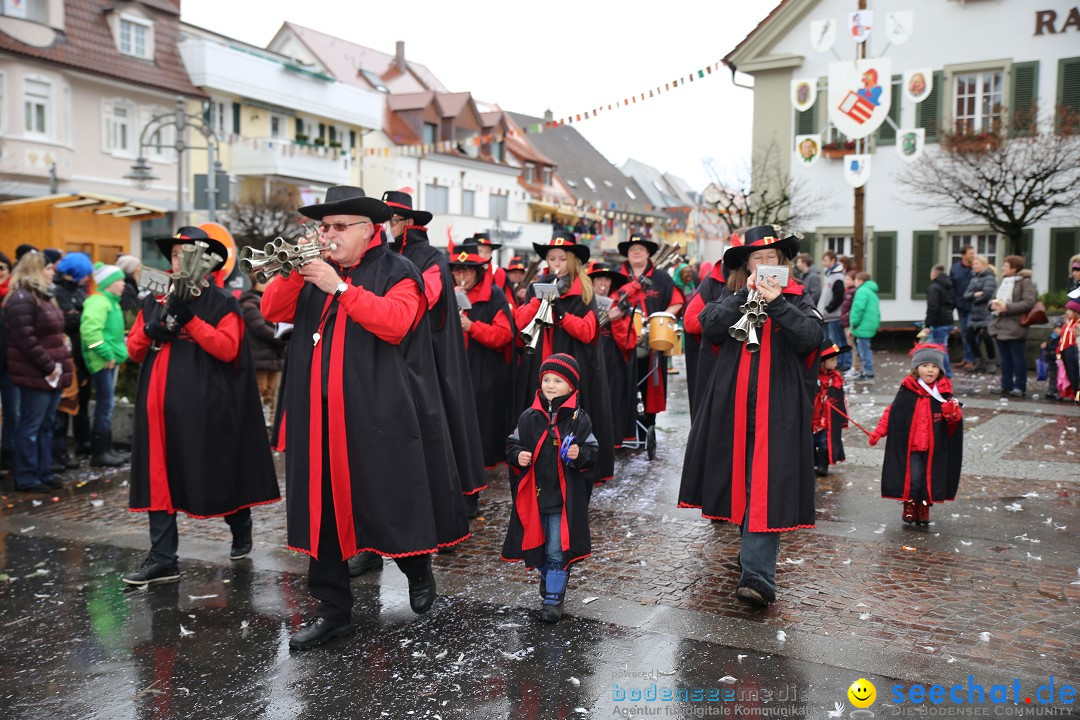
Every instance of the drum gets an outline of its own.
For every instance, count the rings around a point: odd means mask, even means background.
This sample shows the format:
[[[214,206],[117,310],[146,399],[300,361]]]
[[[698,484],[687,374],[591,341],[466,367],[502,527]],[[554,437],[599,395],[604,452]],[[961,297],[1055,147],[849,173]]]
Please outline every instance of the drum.
[[[680,327],[677,332],[677,338],[672,348],[664,353],[665,355],[669,357],[677,355],[683,355],[683,331]]]
[[[677,319],[675,315],[665,312],[652,313],[648,318],[649,338],[649,346],[652,351],[666,352],[672,349],[677,341]]]

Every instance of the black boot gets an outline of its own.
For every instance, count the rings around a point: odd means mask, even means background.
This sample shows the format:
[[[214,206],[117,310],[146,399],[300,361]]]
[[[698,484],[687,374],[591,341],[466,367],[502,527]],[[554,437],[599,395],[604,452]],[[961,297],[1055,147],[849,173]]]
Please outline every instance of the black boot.
[[[435,579],[432,572],[430,555],[427,555],[422,575],[415,577],[408,577],[410,606],[415,613],[420,614],[427,612],[433,603],[437,595]]]
[[[246,524],[240,526],[232,527],[232,542],[229,556],[231,560],[239,560],[248,556],[252,550],[253,546],[253,540],[252,533],[253,523],[249,514]]]
[[[108,451],[116,457],[120,458],[125,463],[130,462],[130,453],[115,448],[113,442],[113,436],[111,428],[107,434],[108,442]]]
[[[348,560],[349,577],[356,577],[373,570],[381,570],[384,564],[383,557],[374,552],[364,551],[354,556]]]
[[[108,435],[100,432],[95,432],[92,436],[92,455],[90,464],[94,467],[118,467],[123,465],[124,461],[119,457],[111,453],[108,448]]]

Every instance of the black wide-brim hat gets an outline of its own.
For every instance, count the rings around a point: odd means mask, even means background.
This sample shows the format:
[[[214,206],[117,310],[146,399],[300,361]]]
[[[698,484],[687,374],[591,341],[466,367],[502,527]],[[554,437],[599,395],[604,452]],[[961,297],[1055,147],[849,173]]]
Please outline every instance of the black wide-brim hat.
[[[824,339],[820,348],[820,359],[823,360],[851,351],[851,347],[848,345],[838,345],[833,341],[829,339]]]
[[[449,257],[448,262],[449,266],[469,267],[478,269],[482,268],[491,261],[488,259],[484,259],[479,255],[466,249],[462,249]]]
[[[577,240],[573,233],[558,230],[553,233],[552,239],[549,244],[545,245],[537,243],[533,243],[534,250],[542,259],[546,259],[546,255],[550,250],[557,249],[563,250],[574,254],[582,264],[588,263],[591,253],[590,248],[584,245],[578,244]]]
[[[745,232],[743,245],[731,247],[724,253],[723,262],[725,271],[731,272],[745,266],[750,255],[759,250],[766,249],[777,249],[790,260],[798,254],[799,248],[799,239],[793,235],[780,238],[780,228],[770,225],[751,228]]]
[[[635,233],[627,240],[618,244],[618,250],[620,254],[626,257],[631,246],[635,244],[640,244],[646,248],[650,257],[654,255],[659,250],[659,245],[655,242],[647,238],[643,235]]]
[[[514,255],[505,269],[507,271],[513,271],[517,270],[524,271],[528,270],[526,261],[524,257],[520,255]]]
[[[197,240],[209,244],[209,252],[217,255],[223,260],[213,270],[220,269],[225,263],[229,256],[226,246],[221,242],[209,236],[203,229],[193,226],[185,226],[178,229],[175,235],[155,239],[155,243],[163,255],[169,259],[174,245],[192,243]]]
[[[420,210],[413,209],[413,203],[411,194],[400,191],[387,191],[383,193],[382,201],[391,209],[392,213],[408,218],[417,226],[427,226],[433,218],[433,214],[429,212]]]
[[[461,244],[468,245],[477,246],[481,245],[489,247],[493,250],[500,249],[503,245],[492,241],[489,232],[483,231],[485,232],[479,232],[468,238]]]
[[[606,277],[611,279],[611,292],[630,282],[630,278],[620,271],[607,263],[601,262],[590,262],[585,271],[590,278],[597,277]]]
[[[363,189],[355,186],[334,186],[328,189],[323,203],[301,207],[298,212],[309,218],[320,220],[331,215],[351,215],[367,217],[374,223],[383,223],[390,219],[393,213],[389,207],[380,200],[365,195]]]

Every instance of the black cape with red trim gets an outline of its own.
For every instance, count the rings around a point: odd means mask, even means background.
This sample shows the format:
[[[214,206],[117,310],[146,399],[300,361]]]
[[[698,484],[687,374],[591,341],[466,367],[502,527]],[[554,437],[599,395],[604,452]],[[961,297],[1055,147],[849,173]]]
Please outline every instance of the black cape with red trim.
[[[637,364],[634,350],[623,351],[616,342],[613,332],[633,333],[633,326],[628,315],[624,315],[620,320],[609,322],[599,329],[608,384],[615,447],[621,447],[623,441],[636,439],[637,398],[636,383]]]
[[[845,461],[846,457],[844,450],[842,431],[849,425],[841,413],[848,413],[843,385],[842,375],[836,370],[820,370],[819,375],[819,389],[814,401],[814,421],[816,432],[824,432],[827,463],[831,465]]]
[[[697,408],[700,404],[701,390],[705,385],[713,369],[719,350],[718,346],[704,338],[687,333],[683,333],[686,340],[685,348],[689,405],[691,419],[693,423]],[[686,306],[688,308],[694,297],[700,297],[706,305],[713,301],[732,294],[721,276],[722,262],[714,264],[714,272],[705,278],[687,301]]]
[[[904,383],[899,390],[891,406],[881,484],[881,497],[902,500],[928,500],[935,502],[955,499],[959,483],[963,454],[963,422],[962,418],[950,429],[941,414],[941,403],[920,388],[918,393]],[[932,414],[932,435],[927,462],[927,484],[921,487],[910,482],[910,432],[918,403],[925,403]],[[942,394],[948,400],[952,393]]]
[[[666,409],[666,401],[668,378],[668,358],[663,352],[653,351],[647,357],[637,359],[637,382],[644,380],[644,396],[645,412],[651,414],[662,412]],[[643,302],[638,292],[637,305],[644,314],[644,321],[647,325],[650,314],[666,311],[671,304],[676,288],[674,282],[666,272],[656,270],[650,260],[644,273],[652,285],[645,290]],[[622,265],[622,272],[629,277],[635,278],[628,262]],[[634,301],[633,291],[623,288]]]
[[[299,295],[293,320],[294,329],[287,353],[286,403],[288,546],[315,557],[321,520],[322,434],[329,433],[333,493],[343,559],[367,550],[393,557],[429,553],[465,540],[469,534],[467,516],[440,396],[428,323],[424,318],[396,345],[384,341],[352,319],[317,286],[307,283]],[[423,281],[415,265],[379,244],[370,246],[357,265],[344,273],[346,281],[382,296],[401,281],[412,280],[423,292]],[[326,307],[330,307],[320,343],[313,346],[311,339]]]
[[[580,393],[573,394],[556,410],[557,424],[551,429],[543,398],[538,391],[531,407],[522,413],[517,422],[517,440],[507,439],[506,446],[512,502],[508,527],[502,551],[502,560],[523,561],[528,569],[546,566],[546,557],[537,499],[535,471],[541,443],[551,442],[556,451],[568,433],[573,433],[580,445],[593,431],[591,420],[584,411],[572,420]],[[564,568],[591,555],[591,544],[588,509],[596,473],[595,467],[580,471],[574,463],[555,462],[560,472],[563,501],[562,543]],[[517,466],[516,455],[523,450],[533,453],[534,462],[524,469]]]
[[[473,494],[488,487],[484,472],[484,458],[474,392],[455,295],[455,286],[444,251],[430,245],[425,228],[408,226],[404,235],[404,242],[397,241],[394,246],[423,273],[434,265],[438,266],[442,282],[442,296],[427,312],[435,361],[435,370],[439,385],[462,489],[465,494]]]
[[[515,354],[517,362],[514,374],[513,398],[515,407],[529,407],[540,386],[540,367],[549,354],[564,353],[571,355],[578,363],[581,375],[578,390],[582,408],[591,418],[594,434],[599,444],[598,480],[602,482],[612,478],[614,474],[614,438],[605,361],[599,336],[591,343],[580,342],[559,326],[543,328],[540,350],[530,356],[519,349]],[[597,314],[595,300],[587,306],[582,300],[579,283],[575,282],[571,288],[558,299],[560,310],[583,318],[589,313]],[[551,278],[544,276],[536,282],[555,282]],[[527,300],[535,295],[535,288],[530,288]]]
[[[701,314],[703,336],[720,346],[715,368],[702,390],[701,404],[689,434],[679,494],[679,507],[700,508],[704,517],[742,524],[745,512],[749,512],[748,529],[752,532],[777,531],[813,527],[815,522],[811,394],[807,392],[808,382],[816,381],[816,359],[823,336],[822,322],[799,285],[789,283],[781,296],[767,306],[768,320],[759,331],[760,351],[751,353],[728,335],[728,328],[741,318],[740,306],[746,301],[746,289],[708,304]],[[749,499],[746,478],[751,477]]]
[[[129,508],[142,511],[175,510],[197,517],[223,516],[247,507],[278,501],[280,494],[246,333],[242,335],[239,352],[234,362],[224,363],[203,350],[183,329],[180,336],[156,350],[151,347],[140,369],[135,402]],[[195,316],[216,327],[231,312],[243,320],[237,298],[213,285],[190,303]],[[165,308],[151,295],[144,299],[141,314],[146,323],[160,323]],[[163,438],[163,446],[152,435]]]
[[[492,468],[505,459],[505,439],[512,429],[512,420],[508,411],[511,386],[511,365],[513,338],[506,352],[497,351],[482,344],[470,337],[465,348],[472,380],[472,386],[477,398],[476,411],[485,468]],[[466,314],[470,321],[491,324],[500,313],[509,320],[511,332],[514,333],[514,322],[508,301],[500,289],[493,285],[487,285],[488,300],[474,301]]]

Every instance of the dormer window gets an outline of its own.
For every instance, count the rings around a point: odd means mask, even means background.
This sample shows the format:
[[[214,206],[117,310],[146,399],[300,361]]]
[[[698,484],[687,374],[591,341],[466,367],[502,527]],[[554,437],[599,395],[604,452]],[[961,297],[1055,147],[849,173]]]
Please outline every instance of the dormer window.
[[[550,186],[552,183],[552,168],[548,167],[544,167],[542,171],[543,177],[543,184],[546,186]]]
[[[589,177],[585,176],[584,181],[590,189],[594,191],[596,190],[596,186],[593,181]]]
[[[143,19],[123,14],[119,19],[119,49],[122,54],[149,60],[153,58],[153,24]]]
[[[535,181],[535,165],[532,163],[526,163],[525,166],[524,177],[524,181],[529,184],[533,184]]]
[[[33,22],[44,24],[48,21],[48,11],[47,0],[5,0],[0,8],[0,14],[9,17],[24,19]]]

